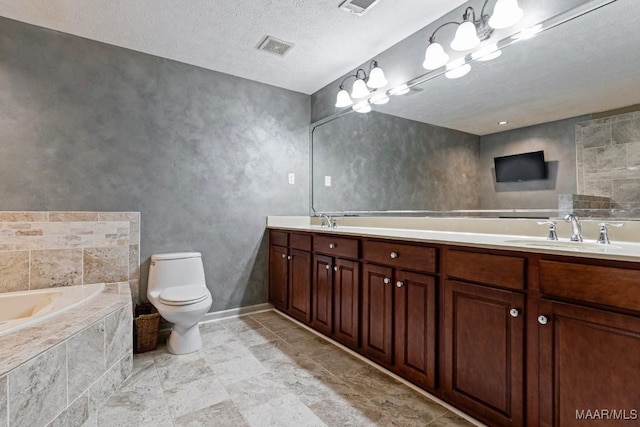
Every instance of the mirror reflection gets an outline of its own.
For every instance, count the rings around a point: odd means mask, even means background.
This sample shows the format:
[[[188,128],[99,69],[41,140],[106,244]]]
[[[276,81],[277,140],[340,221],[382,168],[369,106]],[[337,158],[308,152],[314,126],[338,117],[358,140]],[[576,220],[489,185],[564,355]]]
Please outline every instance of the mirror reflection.
[[[394,96],[389,104],[373,106],[373,111],[366,114],[350,112],[312,126],[312,209],[316,212],[337,212],[350,213],[376,211],[531,210],[556,212],[560,209],[634,209],[640,207],[640,114],[634,105],[640,103],[640,56],[635,54],[640,38],[634,22],[640,7],[634,0],[617,0],[551,28],[531,39],[507,45],[500,57],[492,61],[473,61],[471,73],[459,79],[448,79],[443,75],[428,79],[403,96]],[[496,182],[494,158],[543,150],[547,178],[512,182]],[[556,216],[552,213],[535,216]],[[513,42],[501,40],[502,45]]]

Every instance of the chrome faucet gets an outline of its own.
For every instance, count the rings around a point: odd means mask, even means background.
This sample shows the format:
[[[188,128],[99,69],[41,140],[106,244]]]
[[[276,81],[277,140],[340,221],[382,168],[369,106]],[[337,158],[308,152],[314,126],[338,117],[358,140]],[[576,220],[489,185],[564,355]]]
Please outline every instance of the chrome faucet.
[[[321,221],[321,228],[326,228],[324,227],[333,228],[337,228],[337,219],[333,218],[327,214],[322,214],[320,215]],[[327,222],[325,224],[325,217]]]
[[[610,244],[610,241],[608,235],[607,226],[620,227],[624,225],[623,223],[600,223],[599,226],[599,236],[597,242],[599,244]]]
[[[558,240],[557,234],[556,231],[556,222],[554,221],[540,221],[542,222],[537,222],[537,224],[542,225],[549,225],[547,240]]]
[[[583,240],[581,233],[581,225],[578,218],[573,214],[567,214],[564,218],[564,220],[571,223],[572,230],[572,234],[570,240],[576,242],[582,242]]]

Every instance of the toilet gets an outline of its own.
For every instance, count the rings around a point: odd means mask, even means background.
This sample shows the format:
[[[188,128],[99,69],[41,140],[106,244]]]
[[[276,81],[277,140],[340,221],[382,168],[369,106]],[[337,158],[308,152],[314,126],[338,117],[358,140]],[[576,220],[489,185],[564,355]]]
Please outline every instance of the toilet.
[[[212,297],[206,286],[201,254],[196,252],[182,252],[180,253],[169,253],[152,255],[148,281],[147,295],[149,302],[153,304],[163,318],[174,324],[167,342],[167,350],[173,354],[188,354],[198,350],[203,346],[198,323],[208,311],[212,304]]]

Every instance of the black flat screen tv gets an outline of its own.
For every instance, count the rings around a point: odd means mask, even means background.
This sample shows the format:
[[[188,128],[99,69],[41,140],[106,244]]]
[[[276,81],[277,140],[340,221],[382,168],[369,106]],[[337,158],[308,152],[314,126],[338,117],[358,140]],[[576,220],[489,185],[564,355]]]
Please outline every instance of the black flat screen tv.
[[[499,157],[494,158],[496,182],[513,182],[537,180],[547,179],[547,170],[543,151],[537,151],[528,153]]]

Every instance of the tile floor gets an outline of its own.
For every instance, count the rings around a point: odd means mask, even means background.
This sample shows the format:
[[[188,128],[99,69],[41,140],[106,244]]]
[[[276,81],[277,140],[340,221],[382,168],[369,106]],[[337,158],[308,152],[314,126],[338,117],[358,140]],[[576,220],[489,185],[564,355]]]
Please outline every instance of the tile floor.
[[[204,343],[203,349],[190,355],[176,356],[168,354],[163,346],[156,351],[135,356],[132,376],[84,426],[90,427],[117,426],[330,426],[473,426],[469,422],[410,388],[275,312],[271,311],[200,325]]]

